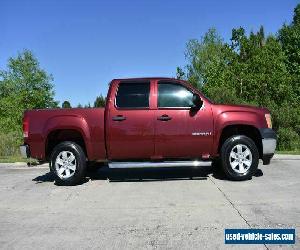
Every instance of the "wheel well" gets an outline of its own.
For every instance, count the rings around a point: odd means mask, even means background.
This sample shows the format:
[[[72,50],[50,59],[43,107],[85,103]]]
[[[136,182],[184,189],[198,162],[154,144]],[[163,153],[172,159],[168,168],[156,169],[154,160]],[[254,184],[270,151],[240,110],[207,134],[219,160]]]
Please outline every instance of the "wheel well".
[[[65,129],[61,130],[56,130],[51,132],[48,136],[46,142],[46,150],[45,148],[46,155],[46,159],[49,160],[51,154],[55,146],[64,141],[71,141],[76,143],[81,146],[85,153],[87,155],[85,143],[82,135],[79,131],[71,129]]]
[[[221,147],[226,140],[227,139],[232,136],[235,135],[244,135],[252,139],[256,145],[258,149],[260,158],[262,158],[263,151],[262,148],[262,140],[259,130],[253,126],[249,125],[232,125],[225,127],[222,131],[222,133],[220,137],[218,149],[218,153],[220,153]]]

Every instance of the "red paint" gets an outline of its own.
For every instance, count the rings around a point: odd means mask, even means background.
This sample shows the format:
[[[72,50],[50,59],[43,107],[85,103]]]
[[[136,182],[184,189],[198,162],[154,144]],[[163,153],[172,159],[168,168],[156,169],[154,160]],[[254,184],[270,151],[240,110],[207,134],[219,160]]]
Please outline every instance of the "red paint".
[[[42,160],[46,158],[46,147],[49,134],[56,130],[72,129],[80,133],[84,141],[88,159],[93,160],[159,159],[168,158],[204,158],[216,156],[220,137],[223,129],[229,125],[250,125],[256,128],[263,128],[267,127],[264,115],[270,112],[266,109],[247,106],[217,105],[213,104],[187,82],[168,78],[141,78],[137,79],[128,79],[135,81],[147,80],[151,82],[150,93],[150,107],[146,109],[118,109],[115,105],[115,96],[121,79],[111,81],[106,104],[106,108],[72,109],[33,110],[24,112],[24,133],[28,131],[28,137],[24,137],[24,142],[30,146],[31,156]],[[164,79],[182,84],[201,97],[204,106],[199,110],[195,112],[188,108],[169,108],[157,109],[157,81]],[[163,121],[156,119],[164,114],[172,118],[168,121]],[[111,120],[117,116],[123,116],[127,120],[117,121]]]

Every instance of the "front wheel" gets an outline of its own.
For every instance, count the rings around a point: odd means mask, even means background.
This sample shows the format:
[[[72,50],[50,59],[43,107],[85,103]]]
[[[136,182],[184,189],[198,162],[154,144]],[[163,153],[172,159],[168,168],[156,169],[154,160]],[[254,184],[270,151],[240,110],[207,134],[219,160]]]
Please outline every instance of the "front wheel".
[[[246,180],[251,178],[256,171],[258,167],[259,159],[259,153],[257,148],[253,140],[246,136],[242,135],[236,135],[227,139],[222,146],[221,151],[222,168],[227,177],[232,180]]]
[[[51,157],[51,170],[55,175],[57,183],[65,185],[73,185],[77,184],[83,180],[86,168],[86,159],[85,154],[81,147],[77,144],[69,141],[65,141],[57,145],[53,150]]]

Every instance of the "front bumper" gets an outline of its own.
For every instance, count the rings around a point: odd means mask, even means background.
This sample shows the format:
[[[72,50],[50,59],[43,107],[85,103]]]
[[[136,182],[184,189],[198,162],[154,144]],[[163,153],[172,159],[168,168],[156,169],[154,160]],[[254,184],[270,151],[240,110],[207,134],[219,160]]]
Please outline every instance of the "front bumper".
[[[269,128],[262,128],[264,129],[260,129],[260,132],[262,140],[262,156],[263,164],[266,165],[270,164],[270,161],[273,156],[275,152],[277,141],[277,136],[274,130],[273,130]]]
[[[277,143],[276,139],[264,138],[266,139],[262,139],[263,153],[263,155],[268,154],[274,154],[276,147],[276,143]]]
[[[22,157],[27,158],[31,157],[30,156],[30,152],[29,147],[28,145],[21,145],[20,148],[20,150]]]

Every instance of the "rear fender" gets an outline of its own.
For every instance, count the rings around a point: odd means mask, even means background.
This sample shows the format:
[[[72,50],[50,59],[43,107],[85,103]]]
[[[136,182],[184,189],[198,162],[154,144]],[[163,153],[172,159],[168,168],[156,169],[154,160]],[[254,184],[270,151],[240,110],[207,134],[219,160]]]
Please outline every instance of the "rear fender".
[[[80,132],[85,143],[87,154],[88,159],[90,159],[93,157],[91,141],[91,137],[89,127],[86,121],[83,117],[74,115],[64,115],[60,116],[56,116],[49,119],[45,124],[46,124],[44,128],[43,129],[43,134],[47,136],[44,139],[44,145],[46,145],[48,136],[50,133],[56,130],[71,129]]]

